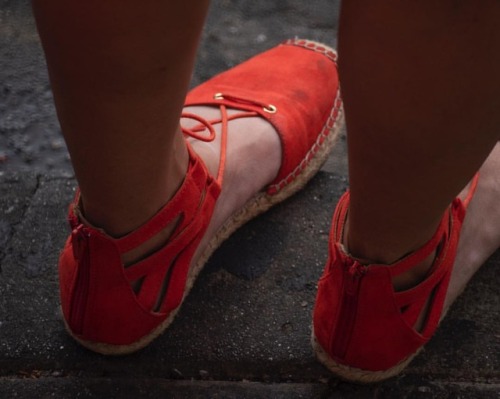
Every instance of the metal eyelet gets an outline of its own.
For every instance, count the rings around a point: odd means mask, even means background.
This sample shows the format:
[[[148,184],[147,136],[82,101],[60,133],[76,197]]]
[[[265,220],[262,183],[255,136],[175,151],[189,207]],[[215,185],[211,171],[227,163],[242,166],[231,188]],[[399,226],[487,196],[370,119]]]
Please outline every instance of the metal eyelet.
[[[214,95],[214,99],[219,100],[223,100],[224,98],[223,94],[221,93],[217,93]]]
[[[277,112],[277,107],[271,104],[270,103],[267,107],[263,107],[263,109],[265,112],[273,114]]]

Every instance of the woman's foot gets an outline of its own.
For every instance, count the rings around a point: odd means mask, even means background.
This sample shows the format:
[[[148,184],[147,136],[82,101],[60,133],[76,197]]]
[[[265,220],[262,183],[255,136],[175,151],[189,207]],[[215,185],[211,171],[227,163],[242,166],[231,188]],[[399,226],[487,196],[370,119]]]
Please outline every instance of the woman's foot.
[[[206,260],[217,246],[242,224],[298,191],[318,170],[327,157],[341,128],[342,116],[334,51],[320,44],[303,40],[293,40],[258,56],[194,89],[188,94],[181,124],[189,145],[185,177],[174,194],[156,214],[128,234],[116,239],[87,224],[77,207],[70,207],[71,235],[61,255],[59,266],[63,314],[70,334],[86,348],[105,354],[131,353],[145,346],[160,334],[170,324]]]
[[[445,302],[445,309],[451,305],[464,289],[467,283],[475,273],[484,263],[500,246],[500,192],[500,143],[497,144],[479,171],[479,178],[476,192],[468,208],[462,229],[453,270]],[[468,191],[468,186],[460,193],[459,198],[465,198]]]
[[[277,175],[281,164],[282,150],[279,137],[272,125],[260,116],[233,120],[228,122],[228,138],[226,150],[226,160],[221,194],[217,200],[213,215],[206,232],[193,258],[192,264],[196,263],[200,254],[204,251],[205,247],[228,218],[244,206],[246,202],[272,182]],[[188,140],[194,150],[203,160],[211,175],[216,178],[219,166],[221,147],[221,123],[214,126],[216,133],[216,139],[210,142],[205,142],[191,138]],[[215,120],[221,117],[219,109],[215,107],[195,106],[185,108],[184,111],[198,115],[208,120]],[[185,127],[195,127],[199,122],[187,119],[182,121]],[[237,110],[228,110],[229,115],[237,113]]]
[[[479,178],[477,188],[467,209],[465,218],[462,227],[457,251],[444,305],[446,311],[463,291],[469,281],[484,263],[500,246],[500,210],[498,206],[500,199],[500,144],[497,144],[479,171]],[[394,284],[397,290],[404,290],[417,285],[424,280],[433,262],[434,253],[421,264],[398,277],[398,285]],[[428,312],[429,302],[428,300],[415,326],[418,331],[422,329]],[[467,185],[458,196],[463,200],[468,196],[471,185]]]
[[[432,336],[446,310],[461,292],[472,275],[500,245],[500,213],[497,205],[500,198],[500,146],[498,143],[481,168],[476,192],[469,204],[462,225],[463,205],[458,201],[454,201],[449,214],[455,222],[449,223],[448,213],[444,216],[434,237],[423,247],[390,266],[373,264],[366,266],[350,256],[337,244],[342,236],[343,224],[349,204],[349,193],[345,194],[340,200],[334,215],[331,237],[329,261],[318,285],[318,294],[315,307],[313,345],[319,359],[334,373],[349,380],[363,382],[374,382],[389,378],[401,372]],[[423,279],[419,276],[410,282],[408,272],[430,257],[434,258],[432,268]],[[395,290],[394,277],[405,274],[412,289]],[[460,195],[463,201],[467,198],[469,191],[467,186]]]
[[[445,310],[451,305],[464,289],[467,283],[484,263],[500,246],[500,209],[497,205],[500,201],[500,143],[498,143],[480,169],[478,184],[473,197],[467,209],[466,216],[461,231],[457,252],[445,301]],[[417,265],[417,270],[412,269],[398,277],[395,287],[398,292],[417,285],[424,279],[433,262],[434,253],[429,259],[424,260],[421,265]],[[467,197],[470,188],[468,184],[458,196],[463,200]],[[424,311],[417,325],[421,325],[426,315]]]
[[[191,263],[192,267],[196,263],[208,244],[226,220],[235,212],[242,208],[245,203],[263,189],[277,176],[281,163],[281,145],[279,137],[272,125],[261,117],[256,116],[229,121],[222,189],[215,206],[213,214],[208,227],[196,251]],[[196,153],[200,156],[212,177],[216,180],[218,173],[221,149],[221,123],[213,125],[216,135],[214,140],[206,142],[189,137],[185,138]],[[165,245],[174,231],[177,219],[161,232],[153,237],[135,250],[125,253],[122,257],[124,264],[129,266]],[[219,107],[198,106],[184,107],[183,112],[197,115],[208,121],[221,119],[221,113]],[[181,123],[184,128],[194,128],[200,124],[196,119],[182,118]],[[237,110],[228,110],[229,115],[236,114]],[[200,134],[207,134],[206,130]]]

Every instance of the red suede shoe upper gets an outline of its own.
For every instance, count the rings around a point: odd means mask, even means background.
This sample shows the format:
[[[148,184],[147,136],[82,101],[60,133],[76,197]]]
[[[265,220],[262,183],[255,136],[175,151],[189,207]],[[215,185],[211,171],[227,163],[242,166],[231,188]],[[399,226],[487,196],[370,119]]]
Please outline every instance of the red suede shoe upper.
[[[348,255],[340,244],[349,201],[348,192],[340,200],[334,215],[330,240],[329,257],[323,274],[319,282],[313,322],[317,341],[333,360],[341,364],[363,370],[378,371],[390,369],[417,352],[420,347],[427,342],[434,333],[440,320],[457,247],[461,227],[465,213],[464,203],[456,199],[444,216],[434,237],[419,250],[392,265],[363,265]],[[414,288],[400,292],[394,292],[392,278],[408,270],[429,256],[437,247],[438,253],[427,278]],[[422,331],[416,331],[414,326],[425,305],[429,297],[430,304]]]
[[[331,128],[337,119],[341,105],[335,53],[315,43],[303,40],[292,40],[256,56],[228,71],[216,76],[192,90],[187,96],[186,105],[210,105],[219,106],[223,104],[230,108],[252,111],[269,121],[279,133],[283,148],[283,152],[281,168],[275,181],[271,183],[269,192],[273,194],[292,181],[297,173],[305,167],[304,163],[310,160],[322,140],[323,129]]]

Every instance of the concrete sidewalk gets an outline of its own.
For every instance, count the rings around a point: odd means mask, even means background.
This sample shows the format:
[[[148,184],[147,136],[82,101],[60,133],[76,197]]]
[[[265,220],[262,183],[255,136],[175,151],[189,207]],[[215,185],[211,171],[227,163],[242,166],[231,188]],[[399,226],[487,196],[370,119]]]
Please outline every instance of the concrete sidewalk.
[[[303,192],[242,228],[218,250],[201,275],[171,328],[145,350],[127,357],[109,358],[94,354],[78,346],[64,331],[59,308],[57,265],[58,254],[69,231],[65,220],[67,205],[73,196],[75,184],[57,122],[43,57],[31,14],[29,0],[0,0],[0,398],[244,398],[500,398],[499,274],[500,252],[496,253],[480,271],[449,313],[435,337],[401,376],[374,386],[359,386],[342,382],[332,377],[314,358],[309,344],[311,315],[318,280],[326,259],[329,225],[334,204],[347,185],[345,139],[341,140],[323,169]],[[192,85],[290,37],[297,36],[322,41],[334,46],[339,1],[329,0],[286,0],[275,2],[260,0],[214,0]]]
[[[78,346],[64,331],[59,309],[56,263],[59,251],[68,232],[65,220],[65,209],[73,194],[75,183],[72,177],[19,174],[3,174],[0,178],[0,334],[0,397],[111,398],[161,397],[176,398],[405,398],[498,398],[500,386],[499,369],[498,268],[500,264],[500,252],[491,258],[450,312],[432,341],[401,377],[373,387],[361,387],[336,381],[314,358],[309,343],[311,313],[318,279],[325,260],[331,207],[346,186],[345,176],[321,171],[305,191],[242,228],[219,249],[200,277],[172,327],[150,346],[139,353],[127,357],[109,358],[94,354]]]

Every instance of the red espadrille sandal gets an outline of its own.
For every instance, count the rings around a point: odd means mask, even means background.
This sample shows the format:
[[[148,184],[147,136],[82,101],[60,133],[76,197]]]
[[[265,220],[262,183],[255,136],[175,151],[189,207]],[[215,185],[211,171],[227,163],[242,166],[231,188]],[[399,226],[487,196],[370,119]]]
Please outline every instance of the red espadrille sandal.
[[[186,100],[186,106],[210,106],[220,110],[220,119],[208,121],[197,115],[183,113],[183,118],[195,119],[200,124],[190,129],[182,128],[186,136],[206,141],[213,140],[216,134],[213,125],[220,124],[221,150],[218,177],[211,177],[202,160],[188,145],[190,161],[184,182],[172,199],[151,219],[138,229],[121,238],[112,238],[103,231],[87,224],[78,209],[78,199],[70,206],[69,217],[72,232],[61,254],[59,264],[60,286],[63,315],[69,333],[85,347],[102,354],[124,354],[133,352],[147,345],[169,326],[201,269],[215,249],[233,232],[244,223],[298,191],[319,169],[327,157],[341,128],[342,111],[336,65],[336,53],[331,49],[314,41],[291,40],[209,80],[189,93]],[[229,120],[259,116],[270,122],[280,137],[282,149],[282,163],[276,179],[267,187],[252,198],[226,221],[202,251],[194,266],[192,259],[208,226],[221,188],[225,162],[225,151]],[[137,248],[162,231],[173,221],[177,221],[174,231],[163,248],[132,265],[125,267],[121,260],[122,255]]]
[[[366,383],[381,381],[396,375],[404,369],[430,339],[447,310],[443,308],[457,248],[461,228],[467,207],[474,193],[478,178],[477,174],[471,184],[467,198],[463,202],[457,198],[445,213],[434,236],[420,249],[389,266],[377,264],[364,265],[347,254],[342,244],[343,232],[349,206],[349,191],[340,199],[333,217],[330,239],[329,258],[319,284],[313,319],[312,343],[318,359],[335,374],[350,381]],[[431,255],[436,250],[434,262],[425,280],[409,290],[394,292],[392,279],[410,269]],[[417,330],[416,325],[422,312],[426,312],[424,324]]]

